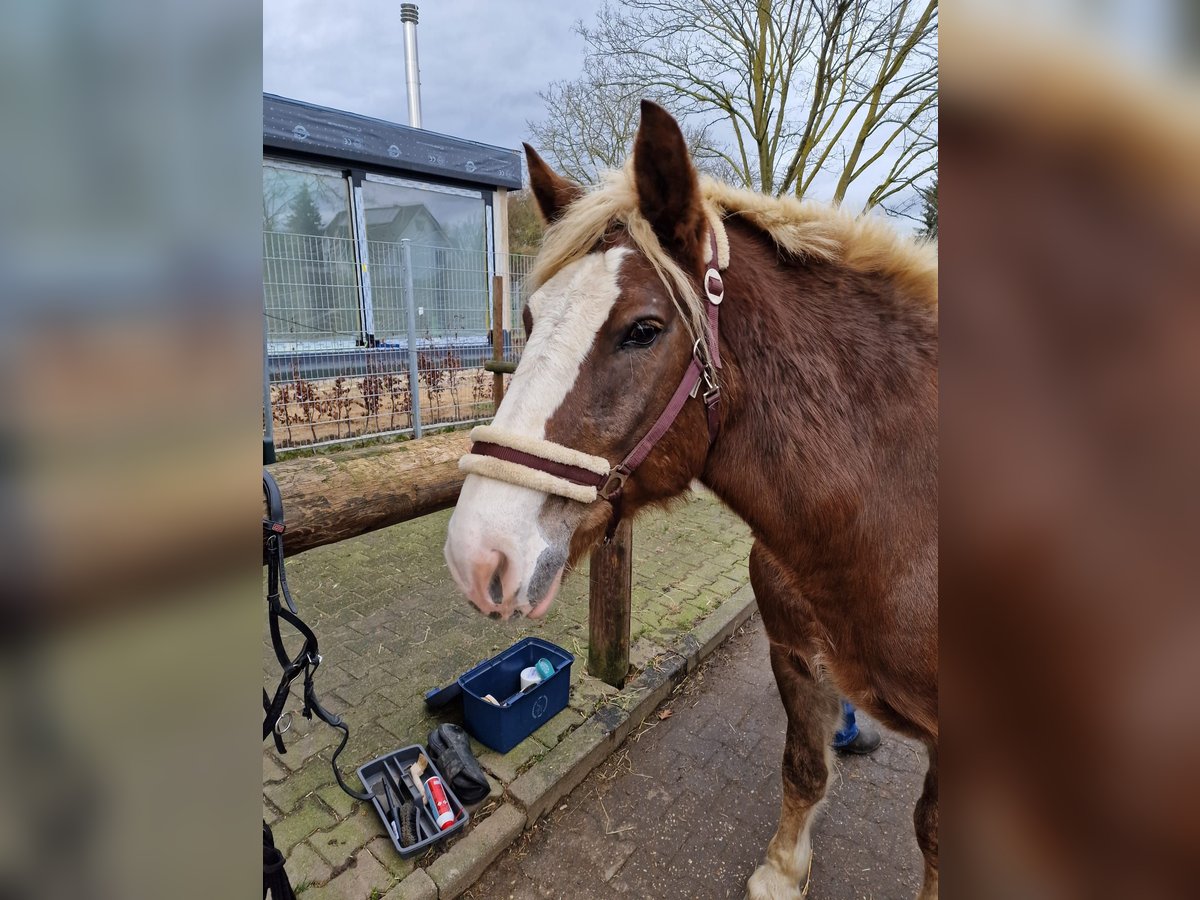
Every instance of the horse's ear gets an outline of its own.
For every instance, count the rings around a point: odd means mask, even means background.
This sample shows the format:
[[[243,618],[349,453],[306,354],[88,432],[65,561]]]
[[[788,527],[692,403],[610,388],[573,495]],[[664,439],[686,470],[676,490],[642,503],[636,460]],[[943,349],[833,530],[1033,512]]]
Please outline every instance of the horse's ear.
[[[648,220],[665,249],[685,265],[700,265],[707,225],[701,201],[698,181],[682,131],[672,116],[662,107],[648,100],[641,100],[641,120],[634,144],[633,163],[634,176],[640,212]]]
[[[561,216],[567,206],[584,194],[583,188],[555,173],[550,167],[528,143],[524,143],[531,187],[540,212],[547,224],[553,223]]]

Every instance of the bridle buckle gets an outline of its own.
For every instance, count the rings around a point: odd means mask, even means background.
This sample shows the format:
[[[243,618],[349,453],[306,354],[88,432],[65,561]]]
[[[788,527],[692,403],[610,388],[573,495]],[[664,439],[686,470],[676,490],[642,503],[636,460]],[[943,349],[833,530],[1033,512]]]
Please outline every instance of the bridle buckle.
[[[610,472],[605,481],[597,490],[598,497],[605,500],[610,500],[622,492],[626,481],[632,473],[622,464],[616,467]]]

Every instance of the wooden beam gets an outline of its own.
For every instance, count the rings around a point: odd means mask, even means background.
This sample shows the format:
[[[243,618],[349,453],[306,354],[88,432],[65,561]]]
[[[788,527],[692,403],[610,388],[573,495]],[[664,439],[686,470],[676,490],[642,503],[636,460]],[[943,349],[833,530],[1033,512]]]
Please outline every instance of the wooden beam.
[[[285,513],[284,549],[288,556],[412,519],[455,505],[465,476],[458,468],[458,459],[469,447],[468,432],[458,431],[424,436],[420,439],[377,447],[299,457],[272,464],[268,469],[279,484]]]
[[[592,552],[590,561],[588,673],[617,688],[622,687],[629,670],[629,652],[631,617],[632,544],[632,527],[629,518],[620,522],[610,543],[600,545]]]

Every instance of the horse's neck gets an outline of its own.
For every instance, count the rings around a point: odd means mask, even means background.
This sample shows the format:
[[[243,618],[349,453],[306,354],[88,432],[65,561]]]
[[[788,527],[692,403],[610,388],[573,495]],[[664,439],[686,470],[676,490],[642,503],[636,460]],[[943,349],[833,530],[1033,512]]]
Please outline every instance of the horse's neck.
[[[915,511],[904,512],[906,503],[927,507],[936,493],[936,325],[934,314],[903,307],[880,280],[827,264],[782,262],[772,246],[743,227],[730,228],[732,263],[726,275],[726,299],[721,312],[722,345],[727,347],[723,381],[724,423],[703,480],[745,520],[776,554],[813,562],[812,553],[837,554],[843,544],[848,552],[871,536],[862,535],[865,520],[877,528]],[[914,513],[935,518],[936,510],[922,508]]]

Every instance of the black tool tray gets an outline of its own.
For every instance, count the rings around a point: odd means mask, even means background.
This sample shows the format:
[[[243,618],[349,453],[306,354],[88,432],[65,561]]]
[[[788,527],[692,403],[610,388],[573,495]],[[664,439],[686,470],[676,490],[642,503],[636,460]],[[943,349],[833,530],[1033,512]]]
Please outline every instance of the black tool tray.
[[[419,745],[412,745],[382,756],[362,766],[357,770],[359,778],[367,792],[372,794],[372,803],[385,827],[385,831],[402,858],[408,858],[421,854],[430,847],[461,831],[469,820],[469,815],[433,762],[427,749]],[[401,846],[398,829],[395,833],[384,803],[382,786],[377,794],[376,790],[386,773],[390,774],[394,790],[399,785],[398,804],[410,800],[419,805],[418,826],[419,839],[411,845]],[[423,752],[428,762],[424,777],[439,775],[456,820],[448,829],[439,831],[425,801],[423,786],[414,785],[409,770]],[[420,802],[413,792],[420,792]]]

